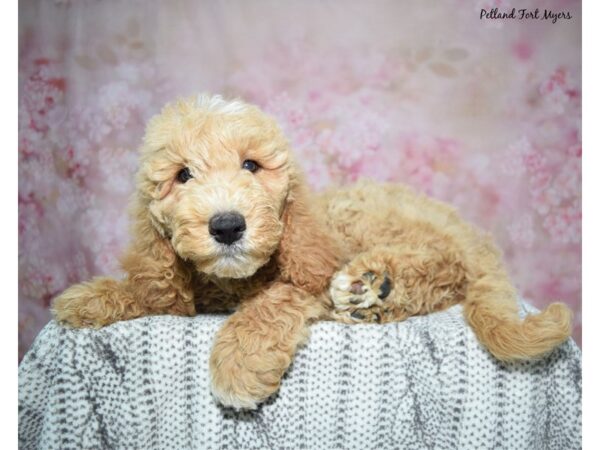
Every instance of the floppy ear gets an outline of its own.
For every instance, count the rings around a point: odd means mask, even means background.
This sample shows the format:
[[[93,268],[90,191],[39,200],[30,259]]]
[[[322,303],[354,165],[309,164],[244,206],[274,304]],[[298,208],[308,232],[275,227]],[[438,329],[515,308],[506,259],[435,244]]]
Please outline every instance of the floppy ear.
[[[311,194],[300,174],[294,171],[290,180],[290,188],[283,215],[284,230],[277,257],[283,280],[314,294],[318,294],[327,289],[331,276],[339,269],[341,262],[341,256],[340,251],[323,224],[311,209]]]
[[[143,304],[148,311],[163,312],[167,311],[176,314],[194,314],[195,310],[192,282],[193,270],[187,263],[177,256],[168,239],[160,234],[157,229],[153,226],[148,208],[144,206],[144,202],[138,197],[133,209],[133,232],[134,240],[122,260],[122,267],[127,273],[127,287],[137,301]]]

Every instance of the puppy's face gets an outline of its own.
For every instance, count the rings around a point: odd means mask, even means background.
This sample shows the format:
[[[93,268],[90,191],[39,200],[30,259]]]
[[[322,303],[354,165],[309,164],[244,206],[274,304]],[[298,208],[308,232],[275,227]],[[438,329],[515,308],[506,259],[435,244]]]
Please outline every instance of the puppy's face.
[[[197,98],[183,100],[168,106],[149,123],[143,147],[138,184],[153,225],[163,237],[169,239],[175,251],[180,257],[193,263],[198,271],[221,278],[246,278],[267,262],[278,246],[283,231],[282,216],[290,180],[290,164],[288,158],[288,144],[274,120],[256,108],[238,101],[227,102],[218,97],[201,96]]]

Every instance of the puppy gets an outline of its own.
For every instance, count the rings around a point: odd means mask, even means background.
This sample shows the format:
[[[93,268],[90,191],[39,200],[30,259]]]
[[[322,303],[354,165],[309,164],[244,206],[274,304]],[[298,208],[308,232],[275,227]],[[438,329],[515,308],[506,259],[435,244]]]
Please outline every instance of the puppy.
[[[551,350],[570,336],[571,313],[563,304],[553,304],[539,314],[518,319],[517,297],[491,239],[463,221],[451,207],[420,195],[401,185],[364,183],[316,196],[309,191],[290,153],[289,144],[274,120],[255,107],[238,100],[226,101],[219,96],[202,95],[173,102],[149,122],[140,152],[141,160],[133,206],[133,242],[121,261],[126,277],[122,280],[99,278],[71,287],[55,299],[52,309],[57,320],[74,327],[101,327],[117,321],[157,314],[193,315],[202,312],[232,312],[216,336],[210,360],[212,392],[223,405],[239,408],[254,408],[275,392],[298,347],[308,338],[308,326],[316,320],[331,319],[352,323],[400,321],[412,315],[425,314],[462,302],[466,319],[483,345],[497,358],[507,360],[538,357]]]

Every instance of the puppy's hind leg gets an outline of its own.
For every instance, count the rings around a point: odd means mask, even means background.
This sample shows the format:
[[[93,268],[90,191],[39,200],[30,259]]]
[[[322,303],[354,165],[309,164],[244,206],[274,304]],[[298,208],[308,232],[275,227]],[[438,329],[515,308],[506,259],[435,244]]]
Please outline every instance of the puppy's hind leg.
[[[466,271],[462,262],[462,255],[454,249],[449,241],[439,238],[424,242],[412,243],[408,242],[387,246],[379,246],[358,255],[333,277],[330,287],[330,295],[334,305],[333,319],[348,323],[401,321],[413,315],[424,314],[445,308],[463,300],[465,295],[466,283]]]

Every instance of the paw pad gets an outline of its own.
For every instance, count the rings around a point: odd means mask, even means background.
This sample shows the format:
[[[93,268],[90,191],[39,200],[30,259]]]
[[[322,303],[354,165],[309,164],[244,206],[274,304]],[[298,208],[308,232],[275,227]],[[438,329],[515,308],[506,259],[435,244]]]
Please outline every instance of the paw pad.
[[[362,294],[366,291],[366,287],[365,287],[363,282],[361,281],[357,281],[353,283],[352,283],[350,288],[350,292],[353,294],[358,295]]]
[[[391,280],[387,272],[383,274],[383,280],[379,287],[377,291],[377,297],[382,300],[386,299],[390,295],[392,288],[392,284]],[[374,289],[378,276],[373,272],[369,271],[364,273],[361,278],[371,285],[371,289]],[[356,284],[358,292],[354,292],[351,288],[351,292],[355,294],[363,294],[366,290],[362,281],[359,281],[352,284],[352,289]],[[361,287],[361,291],[358,291],[358,283]]]
[[[392,292],[393,288],[392,280],[387,272],[377,273],[373,271],[360,272],[360,276],[352,276],[346,271],[341,271],[332,281],[330,291],[336,313],[340,317],[344,317],[351,323],[361,322],[366,323],[372,322],[381,323],[384,316],[384,304]]]
[[[388,297],[390,293],[392,288],[392,284],[390,279],[386,274],[384,278],[384,280],[379,289],[379,293],[378,298],[382,299],[382,300]]]
[[[358,309],[351,312],[349,316],[357,321],[367,323],[381,323],[381,315],[378,311],[380,310],[376,307],[371,308]]]
[[[351,317],[352,317],[358,320],[362,320],[366,317],[365,316],[360,310],[356,310],[351,313]]]

